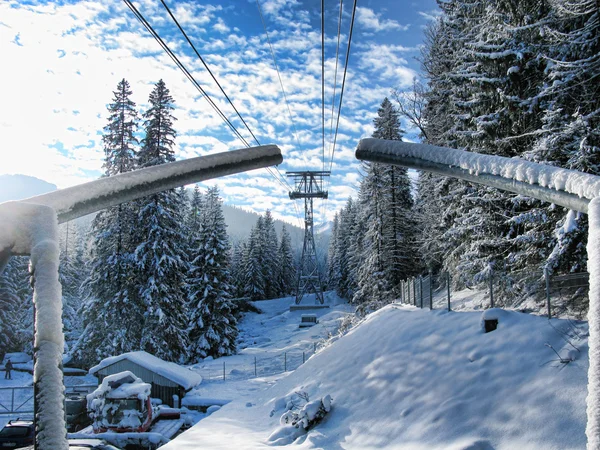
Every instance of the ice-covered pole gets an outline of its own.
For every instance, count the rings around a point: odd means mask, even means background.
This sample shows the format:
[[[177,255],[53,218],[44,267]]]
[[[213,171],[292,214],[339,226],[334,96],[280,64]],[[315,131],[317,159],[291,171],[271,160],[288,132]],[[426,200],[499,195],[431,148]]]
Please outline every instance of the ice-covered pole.
[[[588,375],[587,422],[586,433],[588,440],[588,449],[600,449],[600,198],[595,198],[590,202],[588,211],[589,229],[587,248],[588,258],[588,270],[590,276],[588,322],[589,324],[589,364]]]
[[[357,159],[400,166],[427,171],[505,190],[549,202],[588,214],[589,222],[589,230],[587,247],[590,278],[588,321],[589,325],[589,359],[586,433],[588,440],[587,449],[600,450],[600,177],[582,172],[536,163],[520,159],[479,154],[450,148],[369,138],[361,140],[356,151]]]
[[[34,322],[35,326],[34,347],[36,354],[36,362],[34,368],[34,379],[37,408],[36,415],[36,446],[41,450],[68,450],[63,404],[64,396],[62,361],[64,342],[62,326],[62,305],[61,288],[58,276],[59,256],[58,233],[58,223],[56,214],[51,207],[14,202],[0,203],[0,247],[17,254],[31,254],[30,271],[33,277],[35,313]]]

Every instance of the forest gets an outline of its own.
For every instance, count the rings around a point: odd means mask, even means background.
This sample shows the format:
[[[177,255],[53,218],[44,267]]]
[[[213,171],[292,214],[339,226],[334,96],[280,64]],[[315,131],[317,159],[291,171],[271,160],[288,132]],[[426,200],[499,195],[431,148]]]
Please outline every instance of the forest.
[[[594,174],[600,174],[600,21],[598,2],[585,0],[543,1],[538,0],[481,2],[465,0],[438,1],[442,14],[428,27],[420,58],[424,80],[415,80],[412,89],[391,91],[394,102],[384,101],[375,120],[375,138],[402,139],[399,117],[418,130],[423,143],[493,155],[513,157]],[[358,197],[350,200],[336,216],[329,256],[329,283],[338,293],[367,311],[398,298],[399,280],[421,273],[449,271],[455,288],[486,289],[491,276],[498,305],[517,308],[529,298],[541,298],[544,294],[544,270],[551,275],[586,272],[587,215],[530,198],[427,173],[420,173],[412,198],[407,193],[407,178],[400,168],[373,164],[364,166]],[[560,313],[587,310],[587,304],[567,304]]]

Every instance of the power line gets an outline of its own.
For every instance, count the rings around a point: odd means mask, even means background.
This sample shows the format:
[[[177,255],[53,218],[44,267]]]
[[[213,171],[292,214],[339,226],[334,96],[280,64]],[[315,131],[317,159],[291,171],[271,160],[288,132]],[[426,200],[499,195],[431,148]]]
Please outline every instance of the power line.
[[[219,82],[210,69],[202,57],[181,26],[178,21],[172,13],[168,6],[164,0],[160,0],[162,4],[181,32],[198,57],[217,85],[221,91],[235,111],[238,116],[254,139],[257,144],[261,145],[256,137],[233,103],[230,98],[226,93]]]
[[[340,99],[339,103],[337,119],[332,152],[330,163],[330,172],[333,163],[335,148],[339,126],[339,122],[341,113],[345,84],[350,53],[352,36],[355,17],[356,12],[357,0],[354,0],[350,29],[347,47],[346,57],[342,85],[340,95]]]
[[[177,66],[186,76],[217,113],[225,122],[246,147],[250,147],[248,143],[226,116],[222,112],[187,69],[174,53],[171,50],[158,34],[130,0],[124,0],[124,1],[136,17],[170,57]]]
[[[321,88],[322,92],[322,155],[322,169],[324,172],[325,162],[325,50],[324,39],[325,33],[324,10],[324,0],[321,0],[321,62],[322,76],[321,78],[322,84]]]
[[[339,58],[339,53],[341,37],[341,29],[343,14],[343,0],[340,0],[339,13],[338,24],[337,41],[335,61],[334,79],[331,111],[330,128],[330,142],[332,145],[333,139],[333,125],[335,105],[335,97],[337,85],[338,64]],[[321,214],[325,217],[328,208],[329,196],[325,201],[322,209]],[[331,177],[328,177],[327,182],[327,189],[329,189],[331,182]],[[333,156],[331,153],[331,159]],[[331,165],[330,170],[331,172]]]
[[[246,147],[250,147],[249,143],[245,139],[231,122],[222,112],[178,58],[171,50],[137,8],[132,3],[130,0],[123,0],[136,17],[161,46],[179,68],[199,91],[202,95],[225,122],[236,136]],[[287,192],[292,188],[278,169],[279,178],[275,174],[271,168],[266,168],[269,174],[274,177],[276,181],[282,185]]]
[[[341,28],[343,8],[343,0],[340,0],[340,10],[338,22],[338,31],[336,53],[336,59],[334,75],[333,94],[332,99],[332,103],[330,125],[330,135],[334,134],[333,133],[333,124],[334,116],[335,96],[337,85],[337,77],[338,69],[339,53],[341,34]]]
[[[186,76],[222,119],[229,127],[236,136],[246,147],[250,147],[250,145],[237,129],[214,102],[202,87],[179,59],[172,51],[141,13],[130,0],[123,0],[136,17],[170,57],[177,66]],[[280,171],[276,165],[276,170],[279,177],[273,171],[270,167],[265,168],[270,175],[287,191],[293,190],[292,188]],[[240,117],[258,144],[260,144],[241,116]],[[297,205],[294,201],[294,206],[296,210],[297,219],[301,222]],[[219,85],[225,96],[229,99],[226,94]]]
[[[299,147],[300,147],[300,143],[298,138],[298,134],[293,116],[290,107],[284,87],[278,66],[276,60],[275,54],[272,46],[260,5],[259,0],[256,0],[257,6],[263,27],[266,35],[273,61],[278,77],[280,85],[285,101],[292,126],[294,130],[294,136]]]
[[[346,55],[345,61],[343,78],[338,109],[335,132],[334,137],[331,155],[329,170],[331,173],[331,170],[334,158],[335,148],[337,140],[337,136],[339,128],[339,123],[342,107],[343,97],[348,65],[350,54],[352,37],[357,5],[357,0],[354,0],[351,21],[349,34]]]

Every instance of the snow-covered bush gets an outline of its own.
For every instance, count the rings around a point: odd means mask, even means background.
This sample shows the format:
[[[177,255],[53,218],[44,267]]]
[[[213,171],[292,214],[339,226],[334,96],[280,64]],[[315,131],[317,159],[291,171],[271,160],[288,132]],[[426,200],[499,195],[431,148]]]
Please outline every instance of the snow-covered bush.
[[[271,445],[285,445],[289,444],[319,423],[331,409],[332,399],[329,394],[319,400],[309,401],[309,397],[307,393],[303,391],[298,391],[290,395],[278,400],[275,405],[275,409],[281,409],[285,404],[285,411],[280,418],[280,426],[269,436],[268,441]],[[301,402],[304,402],[303,406],[299,406]],[[271,416],[276,412],[273,409]]]
[[[299,410],[288,410],[280,417],[280,424],[285,425],[290,424],[297,428],[301,428],[307,431],[320,422],[329,411],[331,408],[332,399],[330,395],[327,395],[319,400],[312,401],[307,403]]]

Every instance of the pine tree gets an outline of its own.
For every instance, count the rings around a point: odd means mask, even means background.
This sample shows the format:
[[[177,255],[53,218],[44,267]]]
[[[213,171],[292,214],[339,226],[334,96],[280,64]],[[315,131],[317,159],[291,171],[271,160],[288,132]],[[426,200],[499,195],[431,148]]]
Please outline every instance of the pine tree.
[[[237,323],[233,313],[233,306],[231,302],[231,290],[229,268],[229,243],[218,189],[214,187],[208,190],[205,197],[205,211],[203,215],[201,236],[196,258],[192,263],[197,270],[199,277],[191,281],[193,288],[190,301],[191,306],[190,341],[189,360],[194,361],[208,356],[217,357],[233,354],[236,349]]]
[[[27,321],[25,316],[31,313],[31,289],[28,285],[29,277],[27,268],[28,258],[22,257],[12,257],[2,273],[0,273],[0,355],[10,352],[23,351],[28,339],[31,339],[31,334],[27,332]]]
[[[269,299],[277,298],[279,291],[278,274],[280,263],[278,260],[278,244],[274,221],[269,209],[264,214],[261,240],[263,245],[261,247],[263,253],[262,258],[263,277],[265,285],[264,289],[266,298]]]
[[[264,260],[264,251],[263,246],[264,242],[262,238],[264,235],[264,219],[260,215],[256,223],[251,232],[244,259],[245,272],[244,291],[244,295],[252,300],[260,300],[266,298],[266,282],[264,278]]]
[[[73,351],[74,358],[86,367],[92,365],[105,357],[137,348],[140,337],[141,308],[133,299],[132,285],[133,253],[132,230],[134,226],[135,207],[131,202],[106,209],[97,214],[92,223],[92,243],[90,271],[89,276],[83,284],[84,300],[82,311],[84,322],[84,330]],[[118,84],[112,102],[108,106],[109,116],[103,139],[105,154],[104,168],[106,177],[132,170],[136,167],[135,148],[138,142],[134,134],[137,128],[138,118],[134,103],[130,98],[132,93],[127,81],[123,79]]]
[[[186,307],[184,286],[185,276],[188,270],[184,256],[186,236],[182,234],[180,225],[184,219],[181,214],[182,205],[180,195],[174,190],[167,190],[142,199],[138,203],[137,228],[134,236],[136,247],[134,255],[135,269],[135,297],[143,309],[143,319],[139,347],[160,358],[170,361],[185,360],[188,343],[186,328]],[[174,101],[164,83],[161,79],[151,93],[149,98],[150,108],[144,114],[145,137],[142,142],[142,147],[138,155],[138,167],[148,167],[174,161],[174,141],[176,133],[172,126],[175,119],[172,115]]]
[[[356,265],[357,289],[354,293],[353,303],[370,303],[369,308],[388,303],[393,299],[401,280],[415,273],[418,268],[417,253],[414,243],[416,232],[416,222],[412,215],[413,202],[410,183],[406,169],[381,164],[369,163],[364,166],[365,174],[361,182],[359,198],[358,221],[363,223],[365,227],[360,249],[353,256],[362,263]],[[399,115],[389,100],[385,98],[377,112],[377,116],[374,120],[375,130],[372,137],[389,140],[401,140],[402,133]]]
[[[291,242],[291,238],[284,223],[282,229],[282,233],[278,251],[278,258],[277,258],[279,266],[277,271],[278,277],[278,285],[279,295],[284,296],[291,295],[295,290],[296,286],[296,268],[294,263],[294,259]]]

